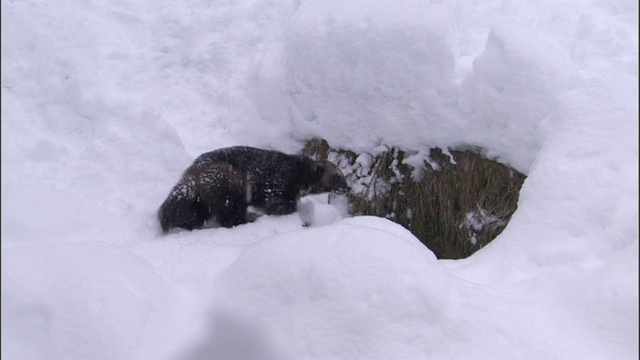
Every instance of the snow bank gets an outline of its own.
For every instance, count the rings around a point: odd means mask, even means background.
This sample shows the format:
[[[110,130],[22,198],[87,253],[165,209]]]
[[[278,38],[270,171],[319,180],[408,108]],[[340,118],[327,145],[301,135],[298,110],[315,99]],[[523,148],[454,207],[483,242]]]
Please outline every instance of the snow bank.
[[[251,94],[257,109],[266,121],[291,118],[295,137],[304,138],[320,136],[334,146],[347,148],[360,152],[375,152],[391,146],[426,154],[429,147],[481,146],[494,156],[526,173],[531,165],[542,140],[539,124],[552,111],[556,104],[554,84],[549,83],[561,69],[537,61],[541,50],[546,50],[545,43],[530,42],[531,35],[546,41],[544,36],[534,34],[535,30],[513,23],[492,27],[483,52],[474,54],[473,66],[465,76],[459,75],[461,58],[457,44],[469,29],[456,25],[461,12],[479,11],[481,6],[471,3],[469,9],[456,8],[455,3],[413,1],[393,2],[352,2],[348,5],[335,1],[303,2],[284,31],[282,60],[276,70],[268,59],[258,65],[257,74],[248,79],[254,90]],[[352,129],[358,129],[358,136],[353,136]]]
[[[602,275],[589,270],[587,275],[574,272],[560,274],[567,287],[561,291],[552,281],[536,280],[516,286],[507,291],[471,283],[451,275],[415,237],[399,225],[380,218],[360,217],[344,220],[329,227],[293,231],[266,238],[248,247],[217,279],[213,306],[209,317],[209,329],[200,339],[177,356],[182,359],[205,359],[225,357],[240,359],[414,359],[431,357],[441,359],[480,358],[512,359],[517,358],[601,358],[609,356],[624,358],[628,355],[616,343],[631,348],[635,340],[628,331],[635,321],[618,310],[619,305],[629,310],[633,305],[622,298],[612,301],[619,294],[631,290],[622,288],[609,275],[631,269],[602,269],[609,284],[597,295],[585,300],[580,299]],[[598,342],[584,346],[584,338],[599,338]],[[605,327],[598,328],[589,325],[593,320]]]
[[[152,323],[170,302],[171,288],[149,264],[122,248],[99,242],[78,242],[50,245],[21,247],[2,250],[2,320],[3,338],[2,357],[15,359],[36,358],[63,359],[104,359],[125,358],[137,347]]]
[[[451,312],[452,278],[438,266],[434,255],[406,230],[386,220],[375,218],[353,218],[331,226],[291,232],[268,238],[249,247],[222,273],[218,283],[211,333],[191,356],[195,358],[217,358],[224,355],[234,358],[410,358],[416,356],[416,351],[439,348],[447,335],[442,326]]]
[[[626,0],[602,2],[416,1],[252,1],[124,2],[74,1],[63,3],[2,0],[2,352],[10,357],[55,359],[200,357],[225,352],[243,357],[302,358],[339,357],[470,358],[636,358],[638,353],[638,4]],[[405,231],[381,219],[357,218],[334,223],[345,214],[327,204],[313,204],[303,216],[267,217],[234,229],[212,229],[158,236],[155,211],[181,173],[196,155],[225,145],[244,144],[294,152],[310,136],[324,137],[334,146],[375,154],[393,145],[424,155],[430,146],[482,146],[491,155],[527,174],[517,211],[501,236],[474,256],[460,261],[438,261]],[[315,220],[308,229],[301,226],[305,216]]]

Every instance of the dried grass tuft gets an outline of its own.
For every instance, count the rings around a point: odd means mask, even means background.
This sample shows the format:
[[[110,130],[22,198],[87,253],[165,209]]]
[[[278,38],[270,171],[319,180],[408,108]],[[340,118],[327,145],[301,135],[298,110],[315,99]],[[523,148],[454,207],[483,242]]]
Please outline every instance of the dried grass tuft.
[[[315,158],[332,160],[342,168],[349,183],[354,189],[348,196],[351,215],[371,215],[385,217],[407,228],[441,259],[458,259],[467,257],[487,244],[501,233],[517,208],[519,193],[526,176],[514,169],[484,156],[480,148],[445,150],[438,148],[431,149],[429,156],[423,160],[422,177],[414,179],[414,167],[405,163],[406,152],[393,147],[375,156],[368,154],[357,154],[349,150],[332,149],[324,139],[314,139],[307,142],[304,153]]]

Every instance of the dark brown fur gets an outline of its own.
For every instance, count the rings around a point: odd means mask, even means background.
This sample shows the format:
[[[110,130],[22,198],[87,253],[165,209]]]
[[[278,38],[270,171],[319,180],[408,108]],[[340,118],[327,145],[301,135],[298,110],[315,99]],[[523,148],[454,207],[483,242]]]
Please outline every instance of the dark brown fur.
[[[214,219],[220,226],[231,227],[248,222],[247,215],[247,206],[252,206],[267,214],[278,215],[288,214],[296,211],[299,197],[308,194],[327,192],[344,192],[348,190],[343,174],[337,166],[325,160],[316,161],[302,155],[290,155],[275,151],[239,146],[217,150],[200,155],[190,167],[186,169],[181,179],[174,187],[158,211],[159,220],[164,233],[176,227],[192,230],[203,227],[207,221]]]

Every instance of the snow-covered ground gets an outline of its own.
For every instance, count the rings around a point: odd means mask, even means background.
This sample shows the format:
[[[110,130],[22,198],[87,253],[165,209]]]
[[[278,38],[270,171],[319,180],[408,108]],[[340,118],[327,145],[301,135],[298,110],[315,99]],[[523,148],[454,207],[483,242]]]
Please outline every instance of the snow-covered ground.
[[[638,5],[636,1],[381,0],[212,1],[208,0],[71,1],[2,0],[2,358],[16,359],[636,359],[639,353],[638,268]],[[333,146],[375,154],[392,145],[418,152],[409,162],[420,163],[431,146],[481,146],[491,155],[527,174],[517,211],[501,236],[467,260],[439,260],[407,231],[383,218],[345,217],[343,204],[327,205],[321,195],[306,205],[305,217],[316,217],[314,225],[304,228],[300,216],[264,217],[244,226],[160,235],[155,212],[184,169],[202,152],[238,143],[297,153],[305,138],[323,137]]]

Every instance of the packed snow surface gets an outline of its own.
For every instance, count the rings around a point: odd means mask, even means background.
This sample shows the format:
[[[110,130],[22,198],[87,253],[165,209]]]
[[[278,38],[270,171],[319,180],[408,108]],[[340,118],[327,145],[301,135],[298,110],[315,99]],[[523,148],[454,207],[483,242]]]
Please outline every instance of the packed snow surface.
[[[638,3],[630,0],[594,1],[353,0],[125,1],[72,0],[63,2],[2,0],[1,24],[2,48],[2,357],[10,359],[636,359],[639,353],[638,268]],[[331,145],[364,153],[359,162],[394,146],[411,152],[408,163],[423,163],[430,147],[481,147],[490,156],[527,174],[517,211],[501,236],[466,260],[439,260],[410,233],[385,219],[347,216],[345,200],[316,196],[303,201],[300,214],[261,217],[249,225],[160,234],[155,212],[183,171],[201,153],[231,145],[247,145],[295,153],[312,137],[325,138]]]

